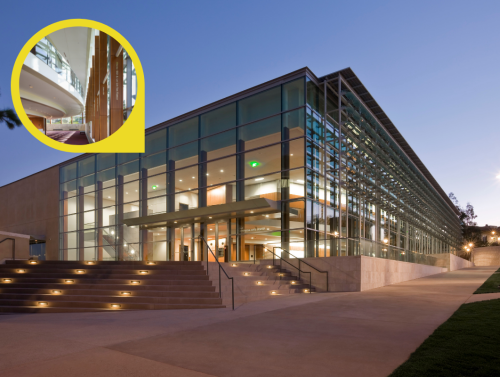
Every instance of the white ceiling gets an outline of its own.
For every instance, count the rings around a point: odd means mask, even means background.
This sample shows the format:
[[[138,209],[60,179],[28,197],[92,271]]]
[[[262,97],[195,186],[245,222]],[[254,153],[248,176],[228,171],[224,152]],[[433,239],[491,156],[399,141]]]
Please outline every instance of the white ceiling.
[[[90,49],[91,29],[82,27],[73,27],[62,29],[48,35],[47,38],[53,43],[56,48],[67,60],[70,66],[77,76],[83,86],[86,86]]]

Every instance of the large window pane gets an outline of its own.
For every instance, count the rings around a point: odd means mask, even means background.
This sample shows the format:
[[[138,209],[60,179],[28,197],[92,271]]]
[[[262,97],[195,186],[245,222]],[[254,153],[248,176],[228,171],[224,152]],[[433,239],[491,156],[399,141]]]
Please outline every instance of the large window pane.
[[[69,165],[65,166],[60,169],[60,182],[66,182],[77,178],[77,164],[76,162]]]
[[[301,136],[304,134],[305,112],[304,108],[302,108],[297,110],[289,112],[283,114],[283,139],[289,139]]]
[[[304,151],[305,145],[304,138],[300,138],[289,142],[290,160],[289,164],[289,168],[292,169],[297,167],[301,167],[305,165],[305,156]]]
[[[97,173],[97,175],[98,189],[111,187],[116,185],[116,168],[113,167],[113,168]]]
[[[122,175],[123,177],[123,182],[129,182],[133,180],[135,180],[139,178],[139,161],[137,160],[118,167],[118,176]]]
[[[167,148],[167,129],[163,129],[150,134],[146,135],[145,144],[145,154],[147,155],[155,153],[163,150]]]
[[[139,158],[139,154],[137,153],[118,153],[117,156],[117,161],[119,165],[122,164],[135,160]]]
[[[78,161],[78,176],[81,177],[86,176],[95,172],[95,154],[94,156],[88,157],[84,159]]]
[[[249,125],[238,128],[238,139],[244,142],[244,149],[249,150],[281,141],[281,117],[280,115],[258,122],[253,123]]]
[[[236,102],[231,104],[223,107],[212,111],[201,116],[201,137],[211,134],[217,133],[236,126]]]
[[[123,188],[123,192],[124,200],[123,198],[124,203],[126,203],[139,200],[139,181],[135,181],[130,183],[124,184]]]
[[[99,171],[111,168],[115,166],[116,154],[97,154],[97,170]]]
[[[297,169],[289,171],[290,183],[290,199],[292,199],[304,197],[305,187],[305,174],[304,169]]]
[[[207,186],[216,185],[225,182],[232,181],[236,180],[236,156],[231,157],[207,163],[207,174]]]
[[[62,183],[60,189],[61,190],[60,194],[60,198],[63,199],[78,195],[77,194],[77,182],[78,181],[74,180],[73,181]]]
[[[214,159],[229,155],[236,153],[236,130],[233,129],[229,131],[203,139],[201,141],[201,151],[200,153],[201,161],[205,161]]]
[[[178,211],[186,210],[191,209],[198,208],[198,192],[197,190],[187,191],[189,192],[180,193],[175,195],[175,210]]]
[[[61,202],[61,215],[68,215],[77,213],[77,197],[71,197],[73,198],[66,199],[62,201]]]
[[[167,194],[167,181],[166,174],[159,175],[147,178],[147,195],[143,194],[143,198],[146,197],[150,198],[151,197],[162,196]]]
[[[277,87],[239,101],[238,113],[238,124],[243,124],[269,116],[281,112],[281,86]]]
[[[291,109],[304,105],[304,78],[299,79],[283,85],[283,93],[282,97],[283,105],[283,111]]]
[[[175,176],[175,192],[190,190],[194,189],[198,187],[198,164],[189,168],[178,170],[174,172],[170,173],[170,174]]]
[[[264,198],[276,201],[281,200],[281,173],[276,173],[269,175],[262,176],[245,180],[245,200],[260,198]]]
[[[307,104],[316,111],[321,114],[323,114],[324,100],[323,92],[309,79],[307,79]]]
[[[171,147],[177,146],[188,142],[193,140],[198,139],[198,117],[196,117],[180,123],[169,128],[168,129],[168,146]]]
[[[79,192],[80,194],[83,190],[83,193],[88,193],[94,191],[95,191],[95,174],[94,174],[81,178],[79,178],[78,181]]]
[[[218,205],[223,204],[230,203],[236,200],[235,182],[227,184],[209,187],[207,190],[207,206]]]
[[[168,155],[168,159],[175,162],[175,169],[180,168],[198,163],[198,142],[197,141],[178,147],[169,150]]]
[[[162,152],[149,156],[141,158],[141,169],[146,169],[146,174],[144,175],[150,176],[166,172],[167,152]]]
[[[167,207],[166,196],[161,196],[163,197],[159,197],[147,200],[147,211],[148,215],[152,215],[161,213],[165,213],[167,211]]]
[[[281,169],[281,144],[278,144],[271,147],[258,149],[244,154],[245,178],[262,175],[273,172],[280,171]]]

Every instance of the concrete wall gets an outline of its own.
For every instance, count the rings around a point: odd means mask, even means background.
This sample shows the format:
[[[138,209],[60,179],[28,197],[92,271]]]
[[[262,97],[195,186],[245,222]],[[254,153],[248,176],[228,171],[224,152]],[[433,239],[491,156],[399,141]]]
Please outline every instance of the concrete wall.
[[[46,240],[46,254],[48,260],[57,260],[59,253],[59,231],[58,220],[59,198],[59,168],[56,166],[7,185],[0,187],[0,231],[37,236],[44,236]]]
[[[15,259],[29,259],[29,244],[30,236],[21,234],[6,232],[0,232],[0,241],[6,238],[14,238],[15,242]],[[13,259],[12,251],[13,241],[11,240],[6,240],[0,244],[0,264],[5,263],[5,260],[9,260]]]
[[[444,253],[442,254],[431,254],[431,255],[435,261],[435,266],[446,268],[449,271],[453,271],[469,267],[473,267],[474,263],[471,262],[450,253]]]
[[[488,247],[484,247],[476,248],[473,251],[473,261],[476,266],[500,266],[500,246],[492,246]]]
[[[329,291],[362,291],[402,282],[448,271],[447,268],[391,260],[364,256],[347,256],[345,257],[305,258],[303,260],[313,266],[322,271],[328,271],[328,285]],[[326,285],[326,274],[319,273],[301,262],[301,271],[311,271],[312,283],[318,291],[325,291]],[[298,265],[298,261],[290,258],[288,262]],[[293,268],[288,269],[295,272]],[[308,280],[308,274],[305,279]]]

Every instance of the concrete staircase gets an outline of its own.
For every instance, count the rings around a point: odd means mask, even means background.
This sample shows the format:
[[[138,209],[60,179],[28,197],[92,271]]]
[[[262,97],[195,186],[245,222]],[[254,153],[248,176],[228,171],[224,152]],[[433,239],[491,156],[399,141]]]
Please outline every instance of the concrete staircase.
[[[299,279],[297,273],[284,268],[280,269],[278,260],[277,265],[273,265],[271,260],[261,260],[256,264],[245,262],[239,262],[221,263],[221,264],[230,277],[234,277],[234,291],[235,305],[266,299],[278,296],[306,293],[310,293],[309,288],[309,273]],[[222,303],[230,308],[231,305],[231,283],[222,272],[221,279]],[[210,262],[208,266],[210,279],[218,292],[218,266],[216,262]],[[315,292],[315,288],[311,286],[311,292]]]
[[[223,308],[221,300],[206,272],[202,262],[120,262],[31,261],[6,261],[6,264],[0,265],[0,312],[32,313],[37,312],[90,312],[97,311],[191,309]]]

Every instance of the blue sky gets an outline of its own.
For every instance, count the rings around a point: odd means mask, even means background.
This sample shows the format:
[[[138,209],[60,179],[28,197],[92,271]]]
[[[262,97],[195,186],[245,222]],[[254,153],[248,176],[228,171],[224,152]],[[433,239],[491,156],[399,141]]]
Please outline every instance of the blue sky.
[[[107,24],[121,33],[134,47],[142,62],[146,83],[146,128],[153,125],[307,65],[318,77],[349,66],[357,74],[446,192],[453,191],[463,205],[470,201],[475,207],[479,224],[500,224],[500,201],[497,197],[500,187],[500,138],[498,110],[500,103],[500,1],[271,1],[255,1],[110,2],[85,0],[76,2],[65,1],[59,5],[36,1],[11,2],[3,5],[1,32],[3,42],[0,63],[0,107],[12,106],[10,94],[10,77],[15,59],[21,48],[32,35],[51,23],[70,18],[88,18]],[[22,127],[10,132],[4,125],[0,130],[0,186],[19,179],[70,158],[75,155],[53,150],[40,143]]]

